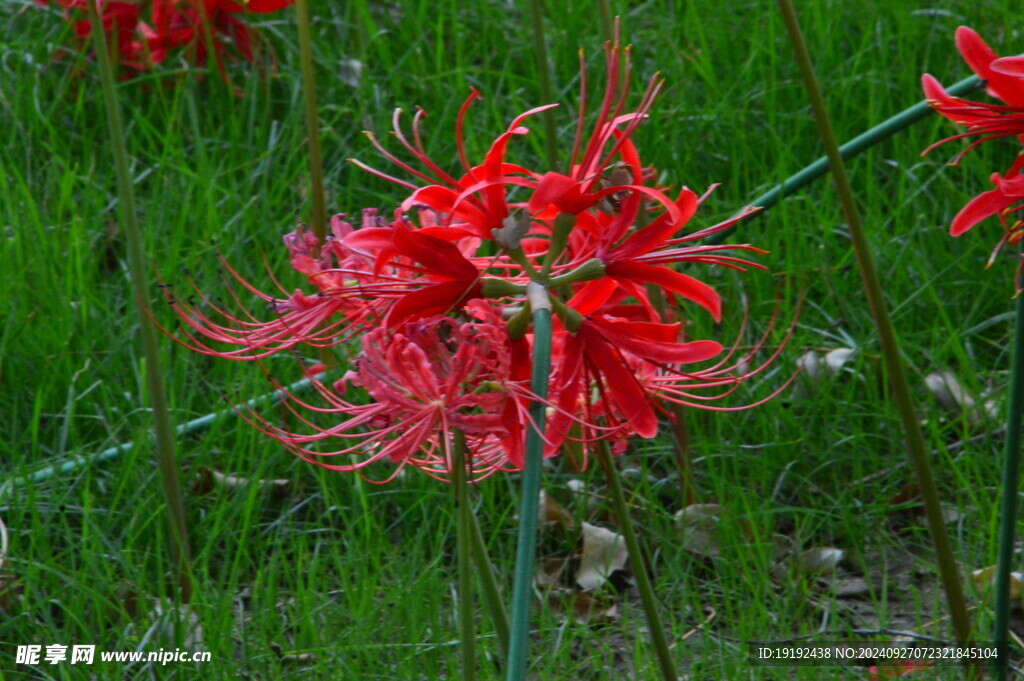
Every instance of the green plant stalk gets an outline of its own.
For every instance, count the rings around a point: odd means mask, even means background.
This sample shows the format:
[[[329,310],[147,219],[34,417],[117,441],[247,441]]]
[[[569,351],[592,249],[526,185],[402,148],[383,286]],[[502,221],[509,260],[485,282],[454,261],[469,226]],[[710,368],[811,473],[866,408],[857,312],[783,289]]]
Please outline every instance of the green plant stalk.
[[[507,673],[506,681],[525,681],[529,635],[529,615],[533,586],[538,518],[545,409],[543,402],[537,401],[530,405],[530,415],[536,427],[528,428],[521,494],[513,593],[513,602]],[[532,362],[531,389],[540,400],[546,399],[549,378],[552,328],[550,299],[545,288],[532,280],[528,285],[528,298],[532,311],[534,341]]]
[[[470,518],[472,511],[469,501],[465,449],[465,435],[460,429],[454,429],[451,447],[451,479],[456,510],[458,595],[458,617],[461,643],[460,648],[462,660],[462,678],[466,681],[474,681],[476,677],[476,655],[475,651],[476,639],[474,620],[471,557],[470,552],[472,529]]]
[[[503,657],[507,658],[509,650],[509,636],[510,626],[507,612],[501,599],[501,594],[479,525],[475,515],[471,510],[468,514],[470,525],[470,549],[477,573],[480,576],[484,602],[488,608]]]
[[[315,88],[315,78],[313,66],[311,25],[308,0],[297,0],[295,4],[297,21],[300,63],[303,86],[303,95],[308,142],[311,200],[313,205],[312,230],[320,243],[325,240],[327,225],[322,158]]]
[[[922,101],[889,118],[839,147],[840,157],[845,160],[854,158],[868,149],[930,115],[933,111],[926,101]],[[827,174],[830,168],[830,158],[826,156],[820,158],[788,178],[774,188],[750,201],[749,205],[769,209],[786,196],[795,192]],[[959,96],[980,88],[984,83],[976,76],[971,76],[956,83],[947,89],[950,95]],[[713,244],[720,243],[738,229],[738,224],[708,238],[705,242]]]
[[[1024,294],[1017,296],[1010,395],[1007,410],[1004,470],[1002,476],[1002,492],[995,591],[995,611],[993,641],[999,646],[1000,654],[995,666],[995,678],[999,681],[1005,681],[1008,672],[1007,645],[1009,640],[1010,590],[1011,574],[1013,566],[1018,495],[1020,472],[1022,410],[1024,410]]]
[[[126,237],[131,280],[140,314],[140,330],[151,408],[154,420],[155,452],[166,501],[172,565],[178,581],[178,598],[183,603],[190,602],[192,595],[191,563],[187,528],[177,465],[174,452],[174,432],[171,424],[156,332],[149,303],[143,246],[137,218],[120,104],[116,90],[115,77],[96,3],[87,2],[92,37],[95,43],[108,130],[117,178],[121,226]]]
[[[607,42],[614,40],[614,17],[608,0],[595,0],[595,4],[599,19],[602,39]]]
[[[886,308],[882,291],[851,188],[791,0],[777,0],[826,151],[838,196],[849,230],[866,295],[876,327],[882,352],[890,377],[892,394],[905,432],[908,450],[924,502],[929,526],[954,629],[959,642],[969,642],[971,634],[971,624],[965,603],[959,574],[946,528],[923,437],[918,423],[897,342]]]
[[[537,64],[538,83],[541,100],[544,104],[549,104],[554,102],[551,80],[551,71],[546,46],[543,19],[543,0],[531,0],[531,21],[533,33],[534,52],[536,56]],[[545,148],[548,169],[554,171],[558,169],[558,153],[556,127],[553,109],[549,109],[541,112],[545,133]]]
[[[671,655],[667,639],[657,608],[657,603],[649,575],[648,566],[636,535],[618,473],[606,441],[598,441],[597,457],[608,483],[612,501],[627,548],[634,575],[644,609],[662,676],[665,681],[679,681]]]

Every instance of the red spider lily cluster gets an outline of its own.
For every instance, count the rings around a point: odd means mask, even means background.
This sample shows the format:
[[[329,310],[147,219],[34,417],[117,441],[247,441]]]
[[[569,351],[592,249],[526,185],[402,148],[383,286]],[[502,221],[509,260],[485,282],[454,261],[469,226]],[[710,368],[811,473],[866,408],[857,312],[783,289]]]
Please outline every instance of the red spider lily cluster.
[[[967,131],[936,143],[926,151],[950,141],[968,138],[976,138],[955,157],[954,164],[966,153],[982,143],[1012,136],[1024,143],[1024,57],[999,58],[974,31],[966,27],[959,27],[956,33],[956,44],[961,54],[974,73],[984,81],[989,95],[1002,100],[1004,104],[981,103],[950,96],[933,76],[925,74],[922,79],[925,94],[934,109],[950,120],[966,127]],[[1024,222],[1016,216],[1024,206],[1024,153],[1020,153],[1006,174],[993,173],[990,178],[995,188],[976,196],[953,219],[950,232],[957,237],[988,217],[998,216],[1005,232],[990,256],[990,263],[1005,245],[1019,243],[1024,236]],[[1018,293],[1023,289],[1024,259],[1015,278]]]
[[[568,443],[585,454],[589,445],[604,439],[621,451],[630,436],[654,437],[666,402],[702,408],[733,392],[742,380],[762,372],[775,355],[758,365],[746,354],[712,340],[690,340],[675,314],[677,298],[700,307],[716,321],[721,320],[722,302],[713,288],[673,266],[712,265],[741,271],[760,266],[737,255],[764,252],[749,245],[695,245],[700,240],[728,228],[754,209],[718,225],[684,233],[703,198],[685,187],[672,196],[650,183],[655,171],[643,165],[630,136],[647,115],[662,83],[652,80],[635,111],[626,112],[629,60],[616,45],[605,48],[607,82],[593,125],[587,125],[586,81],[581,94],[576,135],[566,172],[537,172],[509,160],[510,146],[529,131],[524,123],[547,106],[522,113],[494,140],[480,164],[470,164],[463,142],[466,114],[479,93],[473,90],[458,114],[455,134],[462,170],[452,175],[426,155],[421,138],[422,111],[416,112],[408,136],[396,111],[393,132],[408,162],[369,137],[386,158],[419,182],[399,179],[354,160],[357,165],[411,192],[389,216],[365,209],[356,227],[336,215],[324,241],[301,229],[284,237],[293,269],[305,276],[310,288],[271,296],[256,289],[224,263],[246,291],[262,300],[276,314],[268,320],[236,315],[202,295],[193,305],[168,296],[185,328],[178,341],[198,352],[245,361],[303,347],[328,348],[359,338],[361,352],[343,378],[332,384],[315,380],[319,404],[293,396],[285,402],[285,427],[248,412],[250,422],[303,458],[334,470],[359,470],[379,460],[415,466],[438,478],[449,477],[453,430],[461,431],[474,480],[496,471],[522,469],[531,402],[530,371],[534,336],[527,286],[546,288],[554,313],[545,454],[553,457]]]
[[[123,0],[94,0],[101,19],[107,43],[116,53],[120,66],[131,71],[143,71],[163,62],[174,54],[183,53],[191,64],[202,67],[209,62],[212,48],[214,64],[223,69],[225,55],[236,54],[247,60],[253,60],[253,34],[244,22],[245,13],[267,13],[287,7],[295,0],[163,0],[144,2]],[[87,48],[92,27],[88,18],[88,0],[35,0],[40,5],[54,4],[61,9],[66,20],[70,22],[80,47]]]

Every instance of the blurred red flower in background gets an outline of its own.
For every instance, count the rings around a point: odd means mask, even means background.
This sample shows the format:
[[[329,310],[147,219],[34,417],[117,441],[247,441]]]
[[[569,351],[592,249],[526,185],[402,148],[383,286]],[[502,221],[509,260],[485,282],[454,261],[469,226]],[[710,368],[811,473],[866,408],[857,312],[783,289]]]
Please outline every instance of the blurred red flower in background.
[[[94,0],[102,21],[108,45],[117,47],[118,65],[131,70],[146,70],[168,59],[177,50],[181,50],[190,64],[203,68],[209,61],[209,48],[213,48],[215,65],[223,73],[225,56],[232,50],[248,61],[253,60],[252,33],[243,20],[245,14],[277,11],[291,4],[295,0],[253,0],[238,2],[230,0],[152,0],[148,2],[132,2],[124,0]],[[61,8],[66,20],[71,23],[81,49],[88,49],[91,26],[87,16],[88,0],[35,0],[40,5],[54,4]]]

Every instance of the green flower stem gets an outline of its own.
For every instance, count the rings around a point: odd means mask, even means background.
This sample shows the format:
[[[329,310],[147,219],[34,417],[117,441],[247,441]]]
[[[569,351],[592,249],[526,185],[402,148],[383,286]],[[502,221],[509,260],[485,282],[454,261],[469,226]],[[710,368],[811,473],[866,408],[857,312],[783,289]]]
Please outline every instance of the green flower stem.
[[[467,514],[470,522],[470,548],[477,573],[480,577],[485,604],[488,608],[503,656],[507,657],[509,649],[509,636],[510,626],[507,612],[501,599],[501,595],[494,572],[476,516],[471,511]]]
[[[971,625],[965,603],[959,574],[943,517],[924,441],[913,405],[895,335],[886,308],[881,288],[850,185],[791,0],[777,0],[827,154],[839,200],[847,223],[868,301],[876,326],[882,351],[889,374],[893,398],[900,416],[907,441],[908,450],[922,493],[930,530],[954,629],[959,642],[968,642],[971,635]]]
[[[597,448],[597,458],[608,482],[612,501],[627,548],[634,575],[652,638],[662,677],[666,681],[679,681],[671,655],[667,639],[657,608],[657,602],[649,575],[648,567],[637,538],[617,470],[606,442],[599,440]]]
[[[541,272],[542,277],[548,277],[554,263],[561,254],[567,244],[569,235],[575,225],[576,219],[575,215],[567,213],[560,213],[555,219],[548,251],[543,261]]]
[[[506,252],[509,256],[511,260],[522,267],[531,280],[535,282],[539,282],[543,281],[541,274],[536,269],[521,248],[506,249]]]
[[[327,224],[323,175],[323,169],[315,88],[315,78],[313,66],[311,26],[308,0],[297,0],[295,4],[296,11],[305,114],[308,140],[311,197],[313,205],[312,230],[320,243],[325,240]]]
[[[545,104],[553,103],[554,99],[551,81],[550,66],[546,46],[543,19],[543,0],[531,0],[531,22],[533,30],[533,37],[534,51],[537,62],[538,83],[541,101]],[[545,133],[545,146],[548,169],[554,172],[558,167],[558,152],[556,128],[553,109],[548,109],[540,113],[544,125]]]
[[[178,597],[182,603],[189,603],[192,595],[191,564],[187,528],[177,465],[174,452],[174,432],[171,424],[156,332],[149,303],[144,251],[138,225],[120,104],[116,90],[114,73],[96,3],[87,2],[92,37],[95,42],[105,111],[117,178],[121,226],[126,237],[131,280],[140,313],[140,329],[150,402],[154,423],[156,457],[167,504],[167,519],[170,531],[170,555],[179,585]]]
[[[926,101],[922,101],[889,118],[839,147],[839,154],[842,159],[848,160],[857,156],[868,149],[930,115],[933,111]],[[830,159],[826,156],[818,159],[790,177],[774,188],[752,200],[749,204],[767,210],[773,206],[786,196],[795,192],[827,174],[830,168]],[[982,87],[982,81],[976,76],[971,76],[947,88],[947,92],[957,97]],[[738,229],[738,224],[710,237],[706,241],[712,244],[720,243]]]
[[[576,268],[569,272],[556,277],[550,278],[547,283],[550,287],[559,287],[586,281],[591,281],[602,278],[606,275],[606,268],[604,262],[599,258],[591,258]]]
[[[453,435],[453,441],[451,445],[451,480],[455,499],[457,536],[458,612],[458,617],[461,641],[462,677],[465,681],[474,681],[476,677],[476,638],[474,620],[471,556],[470,549],[472,530],[470,518],[472,511],[469,501],[465,449],[465,435],[461,430],[455,429]]]
[[[530,415],[535,426],[528,429],[521,495],[514,581],[512,617],[506,681],[525,681],[529,635],[529,613],[533,587],[542,459],[544,443],[543,436],[545,417],[545,405],[539,400],[530,405]],[[531,385],[533,393],[542,400],[546,399],[550,368],[551,338],[552,333],[550,300],[545,288],[536,282],[530,282],[528,294],[532,312],[534,338]]]
[[[1011,573],[1014,560],[1014,549],[1020,469],[1022,410],[1024,410],[1024,294],[1017,296],[1016,307],[1015,338],[1011,378],[1011,390],[1009,399],[1006,424],[1005,459],[1003,468],[997,569],[995,587],[995,615],[993,639],[1000,648],[1000,655],[995,668],[996,681],[1003,681],[1007,678],[1008,666],[1009,616],[1011,603],[1010,594]]]

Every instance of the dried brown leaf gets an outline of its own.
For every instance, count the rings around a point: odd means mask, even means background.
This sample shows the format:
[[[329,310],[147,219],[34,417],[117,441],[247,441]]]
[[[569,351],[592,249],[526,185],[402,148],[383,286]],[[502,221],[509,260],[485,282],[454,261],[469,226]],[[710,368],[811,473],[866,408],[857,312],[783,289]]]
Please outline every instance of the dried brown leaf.
[[[538,509],[538,520],[542,525],[553,524],[558,524],[565,530],[569,531],[573,529],[575,525],[575,521],[571,514],[563,507],[547,492],[542,490],[540,494]]]
[[[983,592],[990,590],[995,583],[997,568],[995,565],[990,567],[974,570],[972,573],[972,580],[977,590]],[[1010,576],[1010,595],[1011,599],[1020,599],[1022,592],[1022,582],[1024,582],[1024,575],[1020,572],[1012,572]]]
[[[617,570],[623,569],[628,558],[628,553],[623,537],[613,531],[584,522],[582,526],[582,553],[579,567],[575,576],[576,584],[584,591],[593,591],[604,585],[610,575]]]

